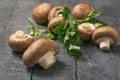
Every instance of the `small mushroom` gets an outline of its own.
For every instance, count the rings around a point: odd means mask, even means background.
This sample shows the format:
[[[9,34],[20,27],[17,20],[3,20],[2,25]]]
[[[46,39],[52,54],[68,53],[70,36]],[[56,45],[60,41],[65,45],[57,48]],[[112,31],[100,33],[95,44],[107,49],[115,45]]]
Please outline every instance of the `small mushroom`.
[[[110,45],[115,44],[118,42],[118,38],[119,36],[116,30],[111,27],[107,26],[102,26],[104,27],[100,27],[95,30],[92,36],[92,38],[93,42],[94,42],[99,45],[100,49],[103,50],[109,50],[110,49]]]
[[[60,50],[58,43],[57,45],[57,42],[54,41],[49,39],[40,39],[36,41],[24,52],[23,56],[22,60],[23,58],[23,63],[28,67],[32,67],[37,63],[42,67],[45,69],[47,69],[51,67],[56,61],[54,56],[59,53],[59,49]]]
[[[53,7],[51,4],[47,3],[41,3],[35,7],[32,12],[32,15],[34,19],[36,22],[36,23],[41,24],[46,23],[48,20],[48,15],[50,11]]]
[[[64,7],[62,6],[56,6],[49,12],[48,19],[49,21],[56,17],[57,16],[62,16],[62,14]]]
[[[91,40],[92,40],[92,35],[93,31],[97,28],[96,27],[94,24],[90,23],[83,23],[78,26],[78,27],[80,39],[85,42]]]
[[[90,13],[94,12],[94,9],[90,4],[86,3],[79,3],[81,4],[77,4],[73,9],[72,12],[72,16],[77,19],[85,18],[88,13]]]
[[[15,51],[19,52],[23,52],[34,42],[34,38],[33,37],[29,35],[24,33],[22,30],[19,30],[17,31],[13,34],[10,36],[9,35],[8,42],[9,46]]]
[[[52,31],[55,29],[59,22],[60,23],[64,25],[65,23],[65,21],[62,16],[58,16],[54,18],[49,22],[48,27],[48,29]]]

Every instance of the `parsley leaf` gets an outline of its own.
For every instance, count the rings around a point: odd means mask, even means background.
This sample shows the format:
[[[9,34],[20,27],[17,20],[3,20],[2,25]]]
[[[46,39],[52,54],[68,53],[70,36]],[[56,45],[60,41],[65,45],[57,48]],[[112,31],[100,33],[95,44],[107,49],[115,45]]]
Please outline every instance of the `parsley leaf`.
[[[39,29],[40,25],[38,25],[29,17],[28,19],[29,23],[28,27],[29,33],[31,36],[35,36],[36,39],[38,39],[42,36],[42,32],[43,33],[47,30],[43,29]],[[38,27],[38,29],[35,28],[36,24]]]
[[[98,27],[107,26],[108,24],[104,22],[99,22],[94,24],[96,25],[94,26]]]
[[[45,36],[45,38],[50,39],[54,39],[55,37],[49,30],[48,32]]]
[[[82,44],[83,43],[80,39],[78,33],[79,35],[78,31],[79,32],[77,27],[78,25],[78,24],[77,20],[70,17],[70,10],[68,8],[64,8],[63,13],[63,15],[62,15],[64,18],[66,22],[65,25],[63,25],[59,23],[58,24],[54,30],[54,33],[57,37],[64,45],[68,54],[72,56],[78,60],[79,58],[80,60],[82,53],[81,55],[80,47],[79,43]],[[79,46],[77,46],[78,44]]]
[[[70,13],[70,9],[66,7],[65,7],[62,13],[62,15],[65,21],[66,20],[69,18]]]

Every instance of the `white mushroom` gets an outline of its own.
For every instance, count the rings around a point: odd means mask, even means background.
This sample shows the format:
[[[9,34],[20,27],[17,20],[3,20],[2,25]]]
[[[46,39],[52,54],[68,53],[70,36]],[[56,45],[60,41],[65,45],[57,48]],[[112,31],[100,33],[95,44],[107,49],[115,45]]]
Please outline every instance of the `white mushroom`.
[[[41,39],[36,41],[24,52],[23,57],[23,63],[28,67],[32,67],[37,63],[39,63],[41,67],[44,67],[42,68],[47,69],[51,67],[56,61],[54,56],[59,53],[60,48],[59,47],[56,41],[55,41],[48,39]]]
[[[72,11],[72,15],[73,17],[78,19],[85,18],[88,13],[90,13],[94,12],[94,9],[90,4],[86,3],[82,3],[78,4],[74,7]]]
[[[64,7],[62,6],[56,6],[49,12],[48,19],[49,21],[58,16],[62,16],[62,14]]]
[[[34,38],[31,36],[27,34],[26,34],[21,30],[17,30],[14,34],[10,35],[8,39],[8,43],[9,45],[14,51],[23,52],[34,42]]]
[[[78,27],[80,39],[85,42],[91,40],[92,40],[92,34],[96,28],[96,26],[94,24],[90,23],[83,23],[78,26]]]
[[[34,19],[36,22],[36,23],[41,24],[46,23],[48,20],[48,15],[50,11],[53,7],[51,4],[47,3],[41,3],[35,7],[32,12],[32,15]]]
[[[48,29],[52,31],[55,29],[59,22],[60,23],[63,25],[65,24],[65,21],[62,16],[58,16],[54,18],[48,23]]]
[[[99,45],[100,49],[103,50],[109,50],[110,49],[110,45],[115,44],[118,42],[118,34],[116,30],[111,27],[107,26],[103,26],[105,27],[100,27],[95,30],[92,37],[93,42],[94,42]]]

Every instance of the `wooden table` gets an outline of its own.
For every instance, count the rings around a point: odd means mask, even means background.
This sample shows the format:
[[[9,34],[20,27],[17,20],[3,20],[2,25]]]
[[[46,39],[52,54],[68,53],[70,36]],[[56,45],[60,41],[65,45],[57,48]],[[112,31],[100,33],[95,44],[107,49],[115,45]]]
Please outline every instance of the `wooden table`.
[[[21,29],[28,33],[27,27],[28,23],[27,17],[32,17],[31,14],[32,10],[35,6],[41,2],[48,2],[53,4],[54,5],[59,5],[66,6],[72,9],[74,5],[75,5],[82,2],[89,3],[94,6],[95,9],[104,13],[104,16],[98,18],[102,21],[106,22],[111,26],[115,28],[118,32],[120,35],[120,1],[118,0],[0,0],[0,80],[120,80],[120,39],[117,45],[113,46],[112,47],[110,51],[104,52],[100,50],[97,46],[90,42],[91,43],[84,44],[81,48],[83,55],[84,60],[77,62],[71,57],[67,55],[64,48],[62,44],[60,44],[61,50],[60,54],[56,56],[57,61],[56,64],[49,69],[47,70],[43,70],[40,66],[36,65],[35,67],[29,69],[25,67],[21,59],[22,58],[22,54],[17,53],[11,50],[7,43],[8,36],[15,32],[16,30]]]

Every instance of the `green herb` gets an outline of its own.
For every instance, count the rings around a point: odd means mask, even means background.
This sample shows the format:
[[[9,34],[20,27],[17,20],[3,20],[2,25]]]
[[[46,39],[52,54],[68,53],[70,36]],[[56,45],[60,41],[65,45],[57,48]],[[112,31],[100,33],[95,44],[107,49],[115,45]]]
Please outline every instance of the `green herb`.
[[[99,22],[94,24],[96,25],[94,26],[98,27],[107,26],[108,24],[104,22]]]
[[[104,14],[103,13],[94,11],[94,12],[88,14],[85,18],[81,19],[77,19],[77,20],[79,24],[89,22],[90,23],[94,23],[92,24],[96,23],[96,19],[94,19],[100,16]]]
[[[77,21],[77,20],[71,18],[70,15],[70,10],[69,9],[65,7],[63,11],[63,15],[64,19],[66,22],[66,23],[67,24],[63,25],[59,23],[55,29],[54,28],[54,33],[57,37],[63,44],[65,47],[68,54],[72,56],[77,60],[81,59],[82,55],[80,49],[80,45],[77,44],[82,44],[83,43],[80,39],[79,35],[78,34],[79,32],[77,26],[78,26]]]
[[[54,33],[56,34],[58,38],[64,45],[68,54],[73,56],[74,58],[78,60],[81,59],[82,55],[80,49],[80,45],[78,46],[76,45],[84,43],[80,40],[79,34],[78,36],[78,31],[77,26],[74,26],[77,24],[72,23],[71,20],[67,20],[66,24],[65,25],[65,26],[58,24],[58,25],[55,29]],[[73,52],[74,49],[75,52]]]
[[[54,35],[49,31],[48,32],[45,36],[45,38],[50,39],[54,39]]]
[[[28,19],[29,23],[28,27],[29,31],[29,34],[36,37],[36,39],[38,39],[43,35],[41,34],[47,31],[44,29],[39,28],[41,27],[41,26],[36,24],[30,17]],[[35,26],[37,25],[38,27],[36,30]]]
[[[66,20],[69,18],[70,11],[69,8],[65,7],[62,13],[63,18]]]
[[[99,22],[95,19],[98,17],[102,16],[103,14],[103,13],[95,11],[91,13],[90,13],[83,19],[77,19],[78,24],[85,23],[92,23],[96,25],[96,27],[106,26],[108,24],[104,22]]]

